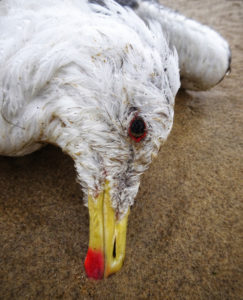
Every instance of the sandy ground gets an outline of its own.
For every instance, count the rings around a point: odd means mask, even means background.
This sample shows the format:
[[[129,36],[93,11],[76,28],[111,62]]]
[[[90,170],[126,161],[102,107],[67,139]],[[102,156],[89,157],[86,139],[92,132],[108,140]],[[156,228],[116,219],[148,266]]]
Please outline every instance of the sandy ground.
[[[240,193],[242,174],[242,124],[240,112],[243,90],[243,1],[212,0],[198,1],[193,0],[163,1],[183,13],[215,28],[230,42],[233,57],[232,72],[220,85],[210,91],[197,93],[181,91],[177,96],[173,131],[156,160],[143,178],[140,190],[130,216],[127,241],[127,251],[125,263],[121,271],[108,279],[99,282],[88,280],[85,276],[83,264],[88,244],[88,212],[82,203],[82,195],[78,186],[75,182],[75,174],[72,160],[56,148],[49,146],[29,156],[17,159],[0,157],[0,299],[194,299],[243,299],[242,260],[242,241],[239,234],[242,229],[242,215]]]

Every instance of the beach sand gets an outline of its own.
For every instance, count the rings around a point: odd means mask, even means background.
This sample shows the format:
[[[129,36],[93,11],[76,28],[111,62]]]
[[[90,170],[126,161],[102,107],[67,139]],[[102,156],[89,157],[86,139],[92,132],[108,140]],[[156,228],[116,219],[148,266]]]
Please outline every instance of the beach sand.
[[[0,299],[184,299],[243,299],[242,260],[242,241],[240,235],[242,228],[242,209],[240,201],[242,197],[242,128],[243,66],[243,1],[229,0],[187,0],[167,1],[163,3],[219,31],[228,41],[232,50],[232,73],[216,87],[206,92],[196,92],[180,91],[176,99],[174,127],[170,136],[150,168],[143,176],[140,189],[130,215],[129,220],[125,263],[122,269],[116,274],[105,280],[95,281],[86,278],[83,264],[88,245],[88,210],[83,206],[80,188],[76,181],[75,171],[72,160],[55,147],[48,146],[33,154],[22,158],[12,158],[0,157]]]

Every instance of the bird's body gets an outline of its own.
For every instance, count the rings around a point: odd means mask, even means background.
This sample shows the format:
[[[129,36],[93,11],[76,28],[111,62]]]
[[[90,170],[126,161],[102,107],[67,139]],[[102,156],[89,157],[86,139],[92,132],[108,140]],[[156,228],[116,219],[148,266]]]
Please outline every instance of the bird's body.
[[[140,174],[150,161],[152,153],[156,154],[159,147],[159,139],[165,140],[172,126],[174,97],[179,87],[179,77],[177,61],[177,55],[170,51],[163,37],[162,31],[155,27],[156,36],[139,18],[135,19],[132,11],[128,12],[112,2],[109,11],[114,17],[98,13],[84,2],[72,2],[61,5],[55,1],[47,1],[44,5],[33,2],[25,5],[20,15],[14,10],[3,25],[7,27],[12,23],[13,33],[1,39],[1,46],[4,54],[1,58],[1,135],[0,152],[4,155],[23,155],[34,151],[46,143],[52,143],[57,145],[74,158],[79,178],[91,190],[101,189],[103,172],[118,177],[129,168],[132,176],[133,169],[124,162],[139,160],[138,169],[133,175]],[[144,145],[144,152],[140,145],[132,144],[127,134],[128,125],[136,112],[149,121],[148,126],[155,127],[147,137],[152,141]],[[118,156],[123,165],[119,161],[107,162],[110,166],[101,171],[101,161]],[[115,9],[121,9],[120,15],[113,13]],[[126,197],[126,211],[128,207],[128,197]],[[169,77],[162,82],[161,76]],[[9,52],[9,44],[13,49]],[[135,153],[138,146],[139,154]]]
[[[0,6],[0,154],[14,156],[23,155],[33,152],[47,143],[55,144],[72,157],[75,163],[77,174],[85,195],[85,203],[99,203],[101,193],[109,194],[111,206],[115,213],[116,220],[120,221],[127,213],[134,200],[139,186],[140,176],[147,168],[158,151],[161,144],[167,137],[172,127],[174,99],[180,85],[179,76],[178,57],[175,48],[165,38],[159,21],[144,16],[146,23],[130,9],[125,8],[110,0],[105,1],[100,4],[74,0],[59,1],[55,0],[32,1],[2,0]],[[217,76],[221,78],[226,71],[229,52],[227,44],[222,38],[218,37],[221,42],[220,51],[221,70]],[[193,75],[184,81],[193,87],[199,87],[198,78],[207,77],[205,87],[209,87],[208,81],[213,82],[207,71],[197,77]],[[184,67],[188,66],[190,73],[191,64],[183,60],[185,53],[180,51]],[[115,233],[111,243],[119,245],[119,240]],[[138,13],[143,16],[142,4],[136,8]],[[104,275],[99,268],[102,275],[91,273],[91,277],[99,278]],[[102,234],[101,243],[108,244]],[[195,77],[195,84],[191,84],[193,76]],[[120,228],[113,231],[119,232]]]

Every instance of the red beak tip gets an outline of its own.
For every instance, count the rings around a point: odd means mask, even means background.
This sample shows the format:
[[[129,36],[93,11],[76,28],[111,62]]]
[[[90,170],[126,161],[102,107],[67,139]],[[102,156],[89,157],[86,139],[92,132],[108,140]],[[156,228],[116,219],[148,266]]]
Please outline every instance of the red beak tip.
[[[104,255],[102,251],[92,250],[94,249],[89,248],[86,256],[84,264],[87,277],[92,278],[97,280],[102,279],[103,279],[104,273]]]

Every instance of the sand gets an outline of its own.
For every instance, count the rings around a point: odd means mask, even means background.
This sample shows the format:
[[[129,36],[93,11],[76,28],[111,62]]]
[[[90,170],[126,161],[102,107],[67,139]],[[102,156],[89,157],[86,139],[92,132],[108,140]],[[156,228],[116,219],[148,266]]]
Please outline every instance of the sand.
[[[242,262],[242,209],[240,201],[242,197],[242,122],[243,66],[243,1],[227,0],[200,1],[190,0],[162,1],[189,16],[215,28],[229,41],[232,49],[232,74],[216,87],[206,92],[194,92],[180,91],[176,99],[174,127],[168,140],[161,150],[157,159],[143,177],[140,189],[130,215],[129,222],[125,264],[119,273],[103,281],[94,281],[86,278],[83,265],[88,245],[88,212],[82,203],[82,194],[75,180],[75,173],[72,160],[56,148],[49,146],[31,155],[21,158],[0,158],[0,299],[178,299],[239,299],[243,297]]]

